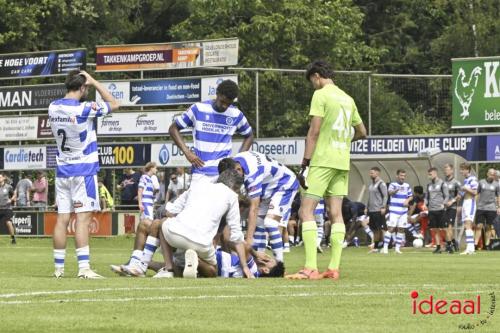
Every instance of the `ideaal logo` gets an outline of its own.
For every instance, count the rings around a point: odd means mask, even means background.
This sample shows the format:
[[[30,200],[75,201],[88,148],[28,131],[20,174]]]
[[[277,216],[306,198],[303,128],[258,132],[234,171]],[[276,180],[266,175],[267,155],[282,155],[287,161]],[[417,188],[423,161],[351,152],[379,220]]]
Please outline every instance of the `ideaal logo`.
[[[432,294],[427,298],[419,299],[419,294],[417,291],[413,291],[409,294],[412,300],[411,310],[413,315],[482,315],[482,298],[480,294],[470,299],[456,299],[450,300],[435,298]],[[496,306],[496,298],[494,292],[488,294],[490,301],[490,305],[484,318],[478,321],[459,325],[458,328],[464,330],[468,330],[485,325],[495,312]]]

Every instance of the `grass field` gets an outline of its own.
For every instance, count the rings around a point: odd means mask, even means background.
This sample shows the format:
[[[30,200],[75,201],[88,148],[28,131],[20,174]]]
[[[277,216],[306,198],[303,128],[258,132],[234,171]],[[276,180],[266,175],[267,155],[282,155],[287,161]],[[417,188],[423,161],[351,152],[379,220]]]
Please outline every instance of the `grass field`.
[[[109,264],[126,262],[133,240],[126,238],[93,239],[91,245],[91,262],[96,271],[106,276],[105,280],[76,280],[76,260],[71,239],[66,262],[66,277],[59,280],[50,277],[53,271],[51,239],[18,239],[18,246],[11,246],[7,237],[1,237],[0,242],[0,332],[255,332],[460,332],[459,324],[473,324],[472,332],[500,332],[500,309],[486,320],[492,302],[490,292],[500,298],[500,252],[481,252],[474,256],[434,255],[427,250],[406,249],[404,255],[368,255],[365,248],[349,248],[344,250],[341,281],[289,281],[282,279],[200,279],[196,280],[136,278],[117,277],[109,269]],[[475,299],[481,294],[481,313],[474,315],[413,315],[410,294],[413,290],[419,291],[421,300],[430,296],[447,300]],[[303,248],[295,248],[286,256],[287,272],[295,272],[302,264]],[[319,254],[320,266],[325,267],[329,256]]]

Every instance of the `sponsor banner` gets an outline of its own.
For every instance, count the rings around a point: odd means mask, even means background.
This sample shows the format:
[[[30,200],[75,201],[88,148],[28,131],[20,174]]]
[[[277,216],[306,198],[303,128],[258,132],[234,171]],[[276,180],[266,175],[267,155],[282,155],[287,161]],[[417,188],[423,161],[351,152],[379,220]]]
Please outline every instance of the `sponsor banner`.
[[[236,65],[238,60],[238,54],[239,40],[236,38],[228,39],[171,43],[151,44],[121,45],[99,46],[96,47],[96,71],[129,71],[192,68],[210,66],[229,66]]]
[[[462,128],[495,127],[500,125],[500,56],[494,57],[452,59],[452,128]]]
[[[487,161],[500,161],[500,135],[491,135],[487,137]]]
[[[125,143],[121,144],[102,144],[98,143],[98,150],[100,166],[102,168],[117,167],[143,167],[146,163],[150,161],[151,151],[150,152],[151,144],[129,144]],[[49,146],[47,149],[47,168],[56,168],[57,166],[56,156],[58,151],[56,146]]]
[[[173,121],[174,117],[180,113],[173,111],[171,112],[142,112],[112,113],[98,118],[97,134],[101,136],[106,135],[111,136],[139,135],[141,136],[152,135],[168,135],[168,130]]]
[[[110,212],[93,212],[92,219],[89,225],[89,231],[90,235],[95,236],[112,236],[112,218]],[[53,235],[54,228],[56,224],[57,218],[57,212],[45,212],[44,215],[44,234],[42,235],[48,236]],[[76,221],[76,214],[72,213],[70,218],[70,222],[67,229],[69,235],[74,235],[75,231]]]
[[[47,115],[43,116],[38,116],[37,134],[37,138],[41,139],[42,138],[52,138],[53,134],[50,125],[50,123]]]
[[[37,220],[37,213],[33,212],[27,213],[29,212],[24,212],[14,211],[13,223],[16,231],[16,235],[38,235]]]
[[[19,170],[42,169],[46,169],[46,155],[47,157],[46,147],[5,147],[4,149],[3,160],[4,164],[2,169],[9,170]]]
[[[229,79],[238,82],[237,75],[228,75],[224,76],[196,77],[162,79],[134,80],[130,81],[101,81],[104,86],[122,106],[144,106],[167,105],[175,105],[190,104],[215,97],[215,92],[217,85],[225,79]],[[99,102],[103,101],[99,93],[96,93],[96,97]]]
[[[374,158],[406,158],[425,157],[442,152],[454,153],[470,161],[483,161],[485,157],[485,150],[480,147],[485,147],[486,141],[486,136],[446,136],[430,137],[389,137],[372,138],[356,141],[351,143],[351,155],[353,159]]]
[[[0,141],[26,140],[37,139],[37,129],[38,121],[37,117],[14,117],[10,118],[0,118]]]
[[[0,54],[0,78],[13,78],[28,77],[49,76],[64,75],[68,72],[75,69],[85,69],[86,65],[86,49],[75,49],[71,50],[62,50],[26,53]]]
[[[48,84],[46,85],[41,85],[0,87],[0,111],[31,110],[36,110],[47,109],[50,103],[56,99],[64,97],[66,93],[66,89],[64,84]]]
[[[119,166],[124,167],[143,166],[150,161],[150,144],[124,144],[102,144],[98,146],[99,161],[101,167],[112,167]]]
[[[0,160],[0,170],[4,170],[4,163],[3,159],[4,153],[4,149],[2,146],[0,149],[0,157],[3,157]]]
[[[291,139],[285,138],[283,139],[266,139],[255,141],[252,145],[252,150],[265,154],[281,163],[288,165],[299,165],[302,161],[305,145],[304,139],[300,138],[296,139]],[[151,144],[151,160],[155,162],[160,166],[165,167],[186,167],[190,166],[183,152],[172,142],[161,144]],[[233,155],[237,154],[240,149],[242,144],[242,140],[233,141]],[[185,144],[192,150],[194,149],[192,141]]]

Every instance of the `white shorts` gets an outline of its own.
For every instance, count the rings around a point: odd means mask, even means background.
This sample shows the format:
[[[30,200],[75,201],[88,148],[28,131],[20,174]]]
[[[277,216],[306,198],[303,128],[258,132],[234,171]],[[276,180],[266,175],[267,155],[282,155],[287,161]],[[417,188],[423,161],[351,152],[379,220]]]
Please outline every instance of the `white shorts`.
[[[462,210],[461,208],[462,222],[463,222],[467,220],[473,222],[474,222],[475,218],[476,208],[476,204],[475,199],[467,199],[463,201]]]
[[[288,221],[290,217],[292,203],[295,196],[298,191],[290,189],[288,190],[278,191],[269,199],[262,200],[259,206],[258,216],[272,215],[281,216],[281,220],[279,226],[283,227],[287,227]]]
[[[154,205],[149,203],[145,204],[143,203],[144,210],[141,214],[141,220],[143,220],[145,219],[153,221],[154,219]]]
[[[179,260],[180,257],[184,258],[183,254],[187,249],[191,249],[195,251],[199,258],[211,265],[216,265],[217,263],[215,253],[215,248],[211,245],[207,247],[194,242],[183,236],[172,232],[169,229],[169,222],[176,218],[168,218],[162,225],[162,232],[168,244],[172,247],[177,249]]]
[[[387,222],[387,226],[390,227],[402,228],[406,228],[407,226],[408,215],[405,213],[401,215],[390,213],[389,216],[389,218]]]
[[[74,213],[99,211],[100,209],[98,188],[97,181],[97,175],[91,176],[79,176],[64,178],[60,177],[56,177],[55,183],[56,199],[58,213],[67,213],[76,212]]]

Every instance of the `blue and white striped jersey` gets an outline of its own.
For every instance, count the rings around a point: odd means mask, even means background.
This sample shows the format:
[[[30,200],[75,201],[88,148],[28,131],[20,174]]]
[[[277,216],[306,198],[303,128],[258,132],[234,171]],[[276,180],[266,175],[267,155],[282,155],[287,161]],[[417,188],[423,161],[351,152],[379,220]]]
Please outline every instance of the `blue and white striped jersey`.
[[[299,185],[294,172],[287,168],[287,167],[263,154],[251,151],[247,151],[236,154],[233,159],[241,165],[244,173],[244,183],[247,193],[250,198],[260,197],[262,200],[271,198],[277,191],[298,190]]]
[[[144,206],[152,206],[154,202],[154,186],[153,182],[152,177],[147,174],[143,174],[140,179],[138,186],[138,188],[142,188],[143,189],[142,196],[142,202]]]
[[[243,270],[241,269],[239,256],[235,254],[222,251],[220,248],[216,250],[217,270],[217,276],[227,278],[244,278]],[[256,278],[260,276],[258,269],[253,257],[249,256],[247,260],[247,266],[251,272]]]
[[[203,102],[194,104],[180,116],[175,121],[179,129],[193,128],[194,153],[206,164],[201,168],[193,168],[193,173],[200,173],[209,176],[214,176],[218,175],[217,167],[220,160],[230,156],[232,151],[232,136],[237,133],[246,137],[252,134],[252,129],[243,113],[238,108],[231,106],[225,111],[221,113],[214,110],[212,105],[213,100]]]
[[[477,190],[478,188],[478,182],[477,177],[473,175],[469,175],[464,181],[464,185],[463,186],[473,190]],[[464,197],[465,193],[464,191],[460,191],[459,193],[461,197]]]
[[[61,177],[66,178],[76,176],[82,176],[95,175],[99,170],[99,162],[97,144],[97,139],[95,129],[95,118],[110,113],[111,109],[108,103],[85,102],[81,104],[78,100],[63,98],[55,101],[50,104],[48,114],[51,128],[57,144],[58,151],[56,159],[57,163],[57,177]]]
[[[388,189],[389,192],[397,190],[397,192],[390,197],[389,208],[389,212],[398,215],[402,215],[408,213],[408,207],[404,207],[404,202],[409,198],[413,196],[412,190],[409,184],[405,183],[401,184],[397,182],[391,182]]]
[[[321,199],[317,205],[314,211],[314,215],[324,215],[325,209],[325,203],[324,199]]]

